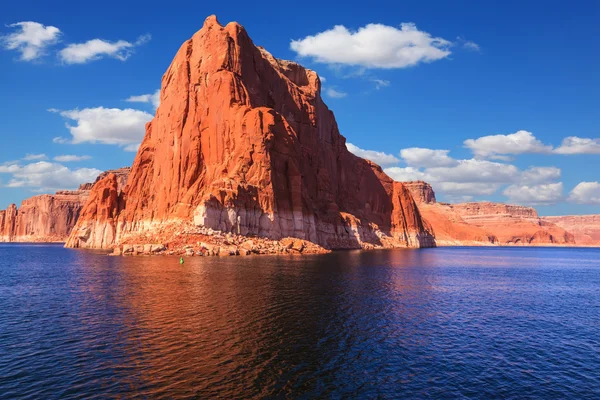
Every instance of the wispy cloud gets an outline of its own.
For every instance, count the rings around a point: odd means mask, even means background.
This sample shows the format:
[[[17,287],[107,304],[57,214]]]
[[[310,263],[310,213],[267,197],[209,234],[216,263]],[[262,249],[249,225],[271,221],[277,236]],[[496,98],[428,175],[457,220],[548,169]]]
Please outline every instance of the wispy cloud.
[[[60,155],[53,158],[54,161],[63,162],[77,162],[91,159],[92,157],[88,155],[83,155],[79,156],[75,155]]]
[[[93,39],[84,43],[74,44],[70,44],[59,52],[59,57],[65,64],[83,64],[106,57],[114,58],[124,62],[134,52],[134,48],[148,42],[152,37],[148,34],[140,36],[134,43],[123,40],[112,42],[101,39]]]
[[[24,21],[8,25],[9,28],[14,28],[15,32],[0,37],[0,42],[6,50],[15,50],[20,52],[20,59],[23,61],[30,61],[37,60],[45,54],[47,48],[57,43],[61,35],[61,31],[57,27],[51,26],[46,26],[40,23],[31,21]]]
[[[23,160],[29,161],[36,160],[43,160],[47,159],[47,156],[44,154],[35,154],[27,153],[23,158]]]
[[[371,81],[375,83],[376,90],[377,89],[381,89],[381,88],[390,86],[391,82],[387,80],[377,79],[372,79]]]
[[[328,88],[326,89],[325,90],[325,94],[329,97],[337,99],[343,98],[347,96],[348,94],[345,92],[339,91],[333,88]]]
[[[151,103],[156,110],[160,104],[160,89],[157,89],[154,93],[150,94],[147,94],[131,96],[124,101],[130,102],[147,103]]]

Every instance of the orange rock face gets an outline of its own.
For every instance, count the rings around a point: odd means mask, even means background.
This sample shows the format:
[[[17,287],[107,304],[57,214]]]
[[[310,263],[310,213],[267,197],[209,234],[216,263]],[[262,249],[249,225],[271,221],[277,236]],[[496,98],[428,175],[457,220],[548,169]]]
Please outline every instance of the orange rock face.
[[[17,208],[15,204],[12,204],[5,210],[0,211],[0,241],[7,242],[13,241],[15,234],[15,230],[17,218]]]
[[[69,191],[65,190],[56,192],[54,195],[46,194],[36,196],[23,200],[19,208],[12,204],[5,210],[0,210],[0,241],[7,242],[64,242],[69,236],[78,219],[83,208],[87,201],[94,183],[81,184],[79,190]],[[124,187],[129,173],[130,167],[103,172],[95,181],[98,182],[110,174],[114,175],[118,188]]]
[[[81,217],[72,231],[66,243],[66,247],[85,247],[85,243],[98,243],[100,248],[106,248],[115,243],[116,219],[119,209],[123,208],[121,192],[119,185],[119,179],[117,175],[113,173],[108,173],[101,176],[94,185],[88,200],[83,209]]]
[[[90,192],[77,190],[79,191],[60,191],[53,195],[40,195],[32,197],[23,201],[18,209],[14,204],[4,211],[0,211],[0,241],[11,242],[56,242],[65,241],[74,226]]]
[[[573,215],[571,216],[562,216],[542,217],[542,221],[554,224],[568,231],[574,235],[575,241],[578,245],[583,245],[600,246],[600,215]]]
[[[521,245],[568,244],[575,244],[574,236],[562,228],[552,223],[546,222],[539,218],[535,208],[486,202],[480,203],[467,203],[452,205],[452,209],[458,213],[463,219],[470,224],[484,228],[487,232],[491,232],[497,237],[500,244]]]
[[[429,184],[421,181],[404,182],[417,202],[422,216],[431,226],[435,236],[436,244],[440,246],[481,245],[570,245],[579,244],[566,226],[562,227],[554,223],[548,218],[539,218],[535,209],[528,207],[488,202],[479,202],[452,204],[436,202],[435,195]]]
[[[432,204],[436,203],[436,199],[435,194],[432,187],[429,183],[422,181],[413,181],[409,182],[402,182],[410,192],[415,201],[419,204]]]
[[[160,105],[153,120],[148,125],[125,188],[121,193],[116,186],[114,178],[109,176],[96,183],[79,223],[68,243],[72,247],[106,248],[116,244],[125,237],[152,230],[161,225],[179,220],[222,231],[277,239],[287,237],[304,239],[328,248],[395,247],[418,247],[435,245],[410,193],[402,184],[393,182],[379,167],[348,152],[333,115],[320,98],[321,85],[317,74],[295,63],[276,59],[265,50],[254,45],[242,26],[234,22],[222,27],[213,15],[206,20],[202,29],[182,45],[162,80]]]

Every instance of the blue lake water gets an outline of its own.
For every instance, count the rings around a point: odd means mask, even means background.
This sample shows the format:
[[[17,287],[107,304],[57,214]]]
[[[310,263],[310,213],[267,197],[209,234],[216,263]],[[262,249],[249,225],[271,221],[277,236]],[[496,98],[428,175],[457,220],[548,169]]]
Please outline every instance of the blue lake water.
[[[109,257],[95,252],[67,250],[57,245],[0,245],[0,397],[9,399],[26,398],[66,399],[71,398],[316,398],[600,398],[600,249],[525,248],[452,248],[335,253],[316,256],[267,256],[216,258],[188,258],[183,266],[173,257]]]

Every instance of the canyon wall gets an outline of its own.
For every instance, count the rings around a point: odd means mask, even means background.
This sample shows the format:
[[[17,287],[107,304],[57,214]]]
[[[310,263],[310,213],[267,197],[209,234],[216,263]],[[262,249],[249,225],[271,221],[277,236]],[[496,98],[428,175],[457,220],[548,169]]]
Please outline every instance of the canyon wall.
[[[575,241],[578,245],[600,246],[600,215],[572,215],[570,216],[557,216],[543,217],[541,218],[543,222],[554,224],[566,230],[574,235]]]
[[[423,217],[431,226],[438,246],[469,245],[572,245],[579,244],[571,233],[549,220],[540,218],[534,208],[522,206],[488,202],[476,202],[452,204],[446,203],[438,203],[435,198],[435,194],[428,183],[420,181],[403,183],[411,190]]]
[[[390,178],[377,165],[351,154],[346,148],[345,138],[340,134],[334,116],[321,99],[321,83],[317,74],[293,62],[276,59],[264,49],[255,46],[241,25],[232,22],[222,27],[213,16],[207,18],[202,29],[182,45],[162,80],[159,107],[153,120],[147,125],[145,137],[136,156],[125,189],[120,191],[115,183],[116,177],[109,174],[94,185],[90,199],[67,243],[69,247],[110,248],[127,237],[144,234],[170,224],[192,224],[221,231],[275,239],[293,237],[307,240],[327,248],[413,247],[434,246],[433,238],[408,189]]]
[[[57,191],[54,195],[48,194],[37,195],[22,201],[19,207],[12,203],[6,210],[0,210],[0,242],[62,242],[66,241],[77,221],[83,208],[87,201],[94,183],[85,183],[80,186],[78,190],[71,191],[67,190]],[[96,183],[109,175],[114,176],[115,184],[119,189],[125,186],[130,169],[130,167],[104,172],[96,179]]]
[[[53,195],[46,194],[34,196],[23,201],[18,209],[13,203],[6,210],[0,211],[0,241],[9,242],[58,242],[65,241],[76,222],[89,194],[88,190],[78,190],[74,191],[60,191]]]

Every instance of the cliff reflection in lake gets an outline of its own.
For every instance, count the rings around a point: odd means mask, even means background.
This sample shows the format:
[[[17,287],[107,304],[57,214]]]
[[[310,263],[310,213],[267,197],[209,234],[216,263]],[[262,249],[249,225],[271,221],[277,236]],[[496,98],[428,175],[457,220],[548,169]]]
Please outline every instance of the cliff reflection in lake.
[[[0,392],[9,398],[25,396],[67,398],[83,395],[161,397],[223,397],[228,398],[273,396],[314,397],[415,397],[437,396],[514,397],[593,397],[599,395],[600,281],[599,251],[594,249],[478,248],[337,252],[329,255],[187,258],[184,266],[172,257],[109,257],[93,252],[67,250],[57,246],[0,245],[0,356]]]

